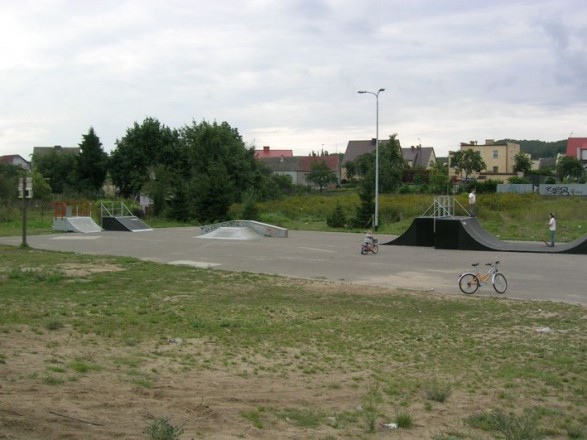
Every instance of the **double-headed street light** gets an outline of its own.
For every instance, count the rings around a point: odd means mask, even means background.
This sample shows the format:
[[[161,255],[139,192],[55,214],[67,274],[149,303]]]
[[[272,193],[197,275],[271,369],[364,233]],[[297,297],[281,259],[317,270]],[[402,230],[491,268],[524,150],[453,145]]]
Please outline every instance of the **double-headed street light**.
[[[373,226],[376,231],[378,227],[379,205],[379,140],[378,131],[379,127],[378,118],[378,101],[379,93],[385,91],[385,88],[380,88],[377,92],[373,92],[362,90],[358,91],[359,94],[370,94],[376,97],[376,145],[375,168],[375,214]]]

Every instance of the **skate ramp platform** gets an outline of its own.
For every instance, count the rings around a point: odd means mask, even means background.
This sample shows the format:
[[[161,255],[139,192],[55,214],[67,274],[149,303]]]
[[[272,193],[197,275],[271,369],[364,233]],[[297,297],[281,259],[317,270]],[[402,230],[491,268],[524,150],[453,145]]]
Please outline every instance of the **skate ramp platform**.
[[[198,236],[195,238],[208,239],[231,240],[257,240],[263,238],[263,236],[259,234],[252,229],[248,227],[220,227],[204,234]]]
[[[434,222],[435,218],[430,216],[415,217],[410,226],[403,234],[391,241],[383,244],[386,245],[415,246],[434,246]]]
[[[571,242],[555,244],[555,247],[548,247],[544,242],[518,242],[501,240],[485,230],[476,217],[466,217],[417,217],[406,231],[396,239],[384,244],[389,245],[420,246],[429,246],[438,249],[472,250],[487,251],[520,252],[548,253],[587,254],[587,234]]]
[[[555,244],[555,247],[550,247],[542,242],[517,242],[501,240],[488,232],[483,228],[476,218],[472,217],[464,217],[466,218],[446,219],[438,219],[436,223],[435,246],[438,249],[448,249],[492,251],[517,252],[552,253],[587,254],[587,235],[579,238],[571,242]]]
[[[152,231],[152,228],[150,227],[137,217],[135,216],[102,216],[102,226],[105,230],[112,231],[128,231],[135,232]]]
[[[72,217],[57,217],[53,219],[53,229],[59,231],[69,232],[90,233],[101,232],[102,228],[89,216],[76,216]]]

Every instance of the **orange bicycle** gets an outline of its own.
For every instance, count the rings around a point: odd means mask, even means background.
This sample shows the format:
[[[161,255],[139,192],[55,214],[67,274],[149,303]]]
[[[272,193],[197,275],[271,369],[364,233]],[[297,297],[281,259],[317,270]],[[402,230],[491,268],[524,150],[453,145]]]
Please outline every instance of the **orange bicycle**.
[[[472,294],[476,292],[479,287],[486,285],[490,282],[497,293],[502,294],[507,290],[507,281],[504,275],[499,271],[498,266],[501,261],[497,261],[494,263],[486,263],[486,266],[490,266],[486,273],[478,273],[468,272],[464,273],[459,276],[458,284],[461,291],[466,294]],[[475,263],[471,265],[476,268],[480,263]]]

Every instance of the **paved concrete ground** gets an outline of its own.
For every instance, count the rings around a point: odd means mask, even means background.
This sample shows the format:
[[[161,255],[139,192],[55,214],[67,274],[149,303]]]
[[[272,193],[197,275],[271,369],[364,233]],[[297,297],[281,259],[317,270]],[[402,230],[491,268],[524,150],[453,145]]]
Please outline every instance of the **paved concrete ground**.
[[[580,255],[444,250],[421,247],[389,246],[381,245],[379,255],[360,255],[360,248],[363,238],[362,234],[289,231],[289,238],[273,238],[261,237],[255,240],[226,240],[202,238],[199,226],[187,228],[172,228],[141,232],[104,231],[90,234],[69,233],[27,237],[27,243],[34,248],[102,255],[132,256],[155,262],[191,265],[231,271],[243,271],[282,275],[300,278],[329,280],[340,282],[406,289],[462,295],[457,285],[458,274],[470,268],[472,262],[484,263],[500,259],[502,271],[508,279],[507,297],[520,299],[549,300],[587,305],[587,256]],[[20,245],[22,237],[0,237],[0,244]],[[476,295],[497,296],[490,285],[480,289]],[[380,244],[389,241],[393,236],[378,236]]]

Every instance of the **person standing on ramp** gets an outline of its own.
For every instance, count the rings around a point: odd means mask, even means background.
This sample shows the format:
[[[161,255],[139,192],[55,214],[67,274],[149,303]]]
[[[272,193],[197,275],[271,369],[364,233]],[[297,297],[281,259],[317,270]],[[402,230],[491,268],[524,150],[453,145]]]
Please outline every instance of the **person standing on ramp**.
[[[476,190],[477,189],[473,188],[470,193],[469,196],[469,210],[471,218],[476,216]]]

